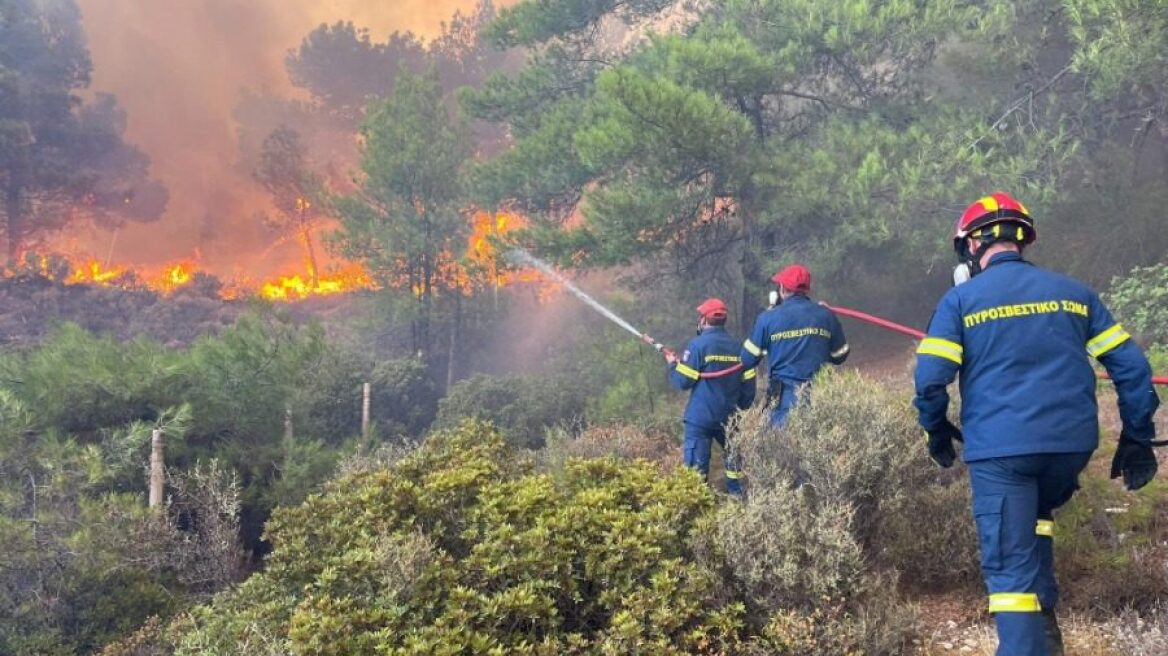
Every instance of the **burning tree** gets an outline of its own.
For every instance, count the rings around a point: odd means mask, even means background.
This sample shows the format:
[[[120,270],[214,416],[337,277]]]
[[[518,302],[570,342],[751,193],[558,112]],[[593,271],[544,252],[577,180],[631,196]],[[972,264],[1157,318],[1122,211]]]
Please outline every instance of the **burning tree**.
[[[340,201],[339,209],[342,226],[336,237],[345,257],[360,260],[384,287],[411,290],[414,301],[413,340],[416,350],[429,355],[433,344],[431,330],[435,298],[447,291],[450,297],[457,298],[458,279],[449,275],[455,254],[463,249],[467,222],[460,210],[463,202],[461,179],[463,168],[473,155],[473,144],[467,122],[444,103],[443,90],[436,71],[414,76],[403,69],[399,74],[393,94],[386,100],[372,105],[362,128],[363,141],[362,168],[364,174],[357,193]]]
[[[283,232],[295,234],[305,251],[311,285],[314,289],[318,284],[318,263],[311,233],[322,213],[323,184],[319,176],[309,169],[306,162],[306,151],[297,132],[289,127],[281,126],[272,131],[263,143],[259,164],[253,174],[255,179],[271,194],[277,210],[276,214],[264,217],[265,223]]]
[[[148,157],[122,141],[126,118],[111,96],[101,94],[87,106],[75,93],[89,85],[91,65],[78,10],[73,0],[48,3],[31,0],[0,0],[0,190],[7,258],[11,261],[36,237],[84,218],[105,226],[116,226],[126,220],[150,221],[160,217],[168,197],[160,184],[148,179]]]

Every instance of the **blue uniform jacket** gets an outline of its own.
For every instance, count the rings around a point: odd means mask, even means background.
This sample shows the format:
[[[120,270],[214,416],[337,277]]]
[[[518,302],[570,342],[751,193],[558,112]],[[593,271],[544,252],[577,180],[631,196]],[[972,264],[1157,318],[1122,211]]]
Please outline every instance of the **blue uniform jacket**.
[[[706,327],[703,332],[689,343],[679,362],[669,370],[669,378],[672,385],[681,390],[692,390],[683,418],[685,423],[704,428],[720,428],[735,410],[749,408],[754,399],[756,387],[756,371],[752,366],[736,373],[716,378],[701,378],[702,373],[720,371],[739,364],[738,344],[723,327]]]
[[[1147,441],[1154,437],[1153,415],[1160,402],[1151,383],[1151,369],[1146,357],[1093,291],[1074,279],[1036,267],[1016,253],[995,254],[984,272],[944,294],[917,351],[915,407],[919,410],[919,421],[926,430],[934,430],[945,421],[949,398],[946,387],[959,373],[966,461],[1030,454],[1090,452],[1098,446],[1096,378],[1088,356],[1097,358],[1112,376],[1119,396],[1119,409],[1124,428],[1134,440]]]
[[[841,324],[834,313],[803,295],[798,294],[788,298],[781,304],[762,313],[758,318],[749,338],[745,341],[740,352],[745,367],[755,367],[761,359],[764,352],[768,355],[769,381],[781,381],[796,385],[810,381],[825,363],[842,364],[849,354],[849,348]]]

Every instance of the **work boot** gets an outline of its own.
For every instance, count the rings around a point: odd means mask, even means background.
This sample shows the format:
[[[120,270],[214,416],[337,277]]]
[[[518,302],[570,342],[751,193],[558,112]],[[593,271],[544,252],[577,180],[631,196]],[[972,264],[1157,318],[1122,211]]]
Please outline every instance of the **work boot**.
[[[1044,633],[1048,656],[1064,656],[1063,640],[1056,613],[1053,609],[1043,609],[1042,614],[1044,621]]]

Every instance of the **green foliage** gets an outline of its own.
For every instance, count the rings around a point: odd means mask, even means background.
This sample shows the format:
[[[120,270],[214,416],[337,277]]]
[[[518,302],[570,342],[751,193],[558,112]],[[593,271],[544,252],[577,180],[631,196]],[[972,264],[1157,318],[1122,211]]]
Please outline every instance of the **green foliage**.
[[[531,449],[543,447],[546,433],[551,427],[576,425],[582,421],[584,413],[584,399],[564,380],[544,375],[495,377],[479,374],[455,384],[441,400],[435,426],[453,428],[468,418],[489,421],[495,425],[505,437],[507,443],[514,447]]]
[[[1131,332],[1139,336],[1147,344],[1168,346],[1168,263],[1145,267],[1137,267],[1124,277],[1113,280],[1106,301],[1115,316]]]
[[[327,341],[319,326],[300,327],[273,316],[251,315],[216,336],[203,337],[187,350],[169,349],[145,339],[122,343],[66,325],[38,348],[0,355],[0,388],[29,410],[30,430],[70,436],[86,445],[100,445],[118,455],[116,475],[106,483],[112,490],[141,489],[144,441],[127,448],[123,428],[136,422],[148,425],[164,420],[174,408],[186,407],[187,418],[181,439],[173,439],[168,447],[168,463],[181,469],[212,457],[241,475],[245,540],[250,547],[258,547],[260,530],[270,508],[279,503],[295,503],[333,471],[341,448],[359,434],[363,381],[373,384],[372,417],[386,440],[416,435],[432,422],[438,397],[423,366],[412,360],[387,361],[376,365],[364,356]],[[293,439],[286,439],[286,421],[290,416]]]
[[[190,475],[172,475],[170,503],[156,514],[146,510],[144,492],[111,492],[128,487],[121,464],[123,444],[136,442],[142,454],[143,434],[132,429],[100,444],[85,444],[52,432],[39,432],[33,412],[9,392],[0,390],[0,553],[0,653],[19,655],[91,653],[110,641],[132,631],[152,615],[167,616],[183,605],[227,584],[234,576],[238,553],[238,489],[220,477],[198,469]],[[140,461],[132,473],[141,475]],[[198,517],[197,526],[190,526],[192,517]],[[184,517],[187,528],[179,530]]]
[[[1130,96],[1139,101],[1152,104],[1150,110],[1162,115],[1165,111],[1165,85],[1168,81],[1164,74],[1165,53],[1168,46],[1168,20],[1162,3],[1157,0],[1069,0],[1064,3],[1070,34],[1077,48],[1072,61],[1077,69],[1090,77],[1092,97],[1111,102],[1119,96]]]
[[[715,501],[698,477],[683,470],[664,477],[649,465],[611,460],[575,461],[555,475],[525,474],[498,434],[473,423],[437,434],[392,469],[341,479],[300,507],[278,510],[268,528],[275,549],[264,572],[177,624],[179,653],[231,653],[242,645],[270,644],[264,653],[348,654],[375,651],[394,654],[474,652],[478,653],[593,654],[651,650],[655,653],[714,653],[733,648],[742,629],[740,604],[719,599],[712,576],[694,565],[686,542],[712,509]]]
[[[984,120],[1001,111],[992,95],[958,98],[937,82],[939,44],[1005,39],[1020,21],[1009,3],[934,3],[819,0],[733,1],[696,8],[662,35],[651,35],[614,55],[595,41],[591,26],[604,16],[653,32],[654,3],[590,3],[585,9],[573,0],[522,3],[502,12],[491,30],[504,43],[543,43],[546,47],[516,77],[491,79],[480,91],[464,94],[465,105],[478,116],[510,124],[517,138],[513,150],[475,169],[476,193],[487,204],[516,204],[533,213],[537,224],[521,237],[564,263],[591,265],[670,262],[655,269],[696,289],[713,282],[738,285],[737,296],[762,281],[762,271],[799,252],[830,280],[852,274],[842,263],[879,247],[940,245],[955,206],[996,186],[1018,190],[1019,179],[1032,206],[1050,199],[1051,184],[1066,169],[1077,143],[1064,125]],[[564,221],[576,208],[585,219],[565,230]]]
[[[363,174],[358,192],[337,202],[342,228],[333,236],[344,256],[361,261],[377,280],[389,288],[410,294],[416,305],[412,337],[414,349],[428,356],[432,347],[431,323],[435,301],[456,297],[459,283],[451,273],[452,253],[460,252],[468,223],[463,216],[462,171],[473,152],[468,122],[444,104],[444,91],[435,70],[416,76],[402,69],[397,76],[392,97],[371,105],[362,127],[363,144],[361,162]]]

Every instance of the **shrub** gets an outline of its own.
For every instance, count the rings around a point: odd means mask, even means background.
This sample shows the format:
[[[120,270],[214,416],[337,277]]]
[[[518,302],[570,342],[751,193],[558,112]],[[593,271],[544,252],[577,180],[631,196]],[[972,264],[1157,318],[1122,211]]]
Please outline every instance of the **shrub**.
[[[940,473],[928,459],[907,398],[855,373],[827,373],[815,381],[811,402],[797,407],[783,431],[766,427],[766,409],[758,408],[738,416],[731,432],[732,449],[740,456],[749,488],[745,504],[728,504],[718,511],[716,541],[698,550],[709,569],[724,572],[731,585],[742,591],[748,602],[748,621],[763,628],[755,643],[759,650],[787,650],[796,653],[899,654],[914,628],[914,613],[895,592],[901,579],[915,586],[960,586],[977,579],[977,553],[966,493],[951,473]]]
[[[452,428],[467,418],[490,421],[501,431],[509,445],[521,448],[539,448],[544,446],[546,429],[559,425],[573,425],[579,422],[584,413],[583,398],[573,391],[574,387],[565,381],[550,379],[546,376],[514,376],[498,377],[478,374],[451,386],[446,397],[441,400],[435,425],[441,428]]]
[[[721,597],[714,576],[696,564],[687,539],[708,521],[715,499],[693,472],[677,471],[665,476],[646,463],[611,460],[571,461],[557,475],[533,474],[505,447],[499,434],[479,424],[467,424],[434,434],[390,470],[362,472],[339,480],[300,506],[276,511],[267,531],[274,547],[266,570],[173,626],[181,653],[251,652],[318,654],[385,653],[477,653],[542,654],[654,652],[664,654],[718,653],[731,652],[742,636],[742,605]]]
[[[679,421],[673,420],[663,424],[659,423],[645,425],[613,424],[594,425],[588,426],[578,433],[563,427],[553,427],[548,433],[546,446],[540,453],[545,469],[554,470],[562,468],[567,461],[574,458],[583,458],[587,459],[611,456],[626,460],[640,459],[654,463],[663,474],[675,469],[681,461],[680,439],[681,427]]]
[[[87,445],[54,434],[35,432],[35,421],[19,403],[0,389],[0,653],[20,655],[89,653],[133,630],[150,616],[168,616],[184,605],[228,584],[238,570],[238,490],[213,469],[200,468],[171,480],[171,503],[159,514],[146,509],[144,493],[115,492],[117,476],[107,444]]]
[[[797,407],[783,431],[765,428],[761,410],[742,415],[730,442],[741,455],[750,491],[769,493],[802,483],[808,506],[834,510],[834,504],[847,503],[852,509],[846,530],[864,550],[865,558],[882,567],[900,570],[905,581],[917,587],[947,587],[980,580],[976,536],[971,516],[968,487],[962,466],[940,471],[928,457],[909,397],[851,371],[826,372],[814,383],[810,402]]]
[[[1134,268],[1127,276],[1113,280],[1106,300],[1115,315],[1127,329],[1140,337],[1147,343],[1168,345],[1168,262],[1151,266]]]

